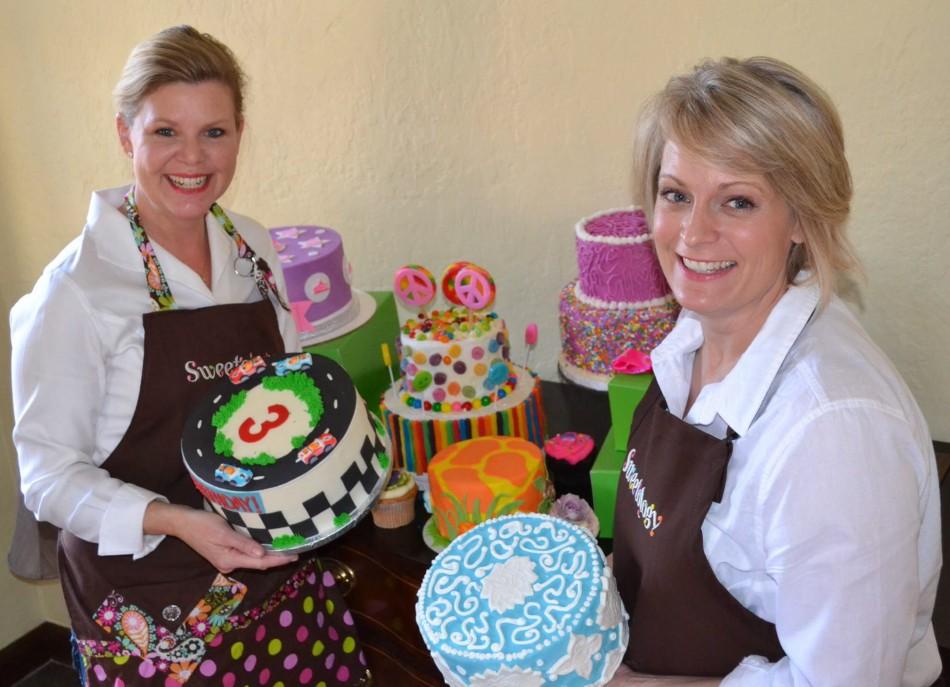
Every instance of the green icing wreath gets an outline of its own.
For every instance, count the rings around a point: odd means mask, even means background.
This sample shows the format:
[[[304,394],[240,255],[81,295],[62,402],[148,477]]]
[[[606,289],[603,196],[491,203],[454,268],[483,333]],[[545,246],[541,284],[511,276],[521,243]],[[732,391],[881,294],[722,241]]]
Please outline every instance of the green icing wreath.
[[[263,378],[262,383],[263,388],[270,391],[290,391],[307,406],[311,426],[315,427],[323,416],[324,407],[320,391],[311,377],[303,372],[294,372],[283,376],[268,376]],[[219,455],[234,458],[233,441],[220,431],[244,404],[248,393],[245,388],[234,395],[213,414],[211,422],[217,430],[214,439],[214,450]],[[278,458],[264,451],[256,455],[238,459],[243,465],[268,465],[276,462]],[[295,450],[300,448],[306,443],[307,435],[291,437],[291,445]]]

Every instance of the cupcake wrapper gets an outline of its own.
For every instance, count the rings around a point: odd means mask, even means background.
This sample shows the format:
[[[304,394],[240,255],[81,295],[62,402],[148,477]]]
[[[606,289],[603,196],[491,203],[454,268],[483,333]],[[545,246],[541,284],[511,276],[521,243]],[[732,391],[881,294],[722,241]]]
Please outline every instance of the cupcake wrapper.
[[[378,501],[371,511],[375,525],[381,528],[390,529],[404,526],[409,524],[414,520],[415,512],[415,499],[418,489],[414,489],[399,498]]]

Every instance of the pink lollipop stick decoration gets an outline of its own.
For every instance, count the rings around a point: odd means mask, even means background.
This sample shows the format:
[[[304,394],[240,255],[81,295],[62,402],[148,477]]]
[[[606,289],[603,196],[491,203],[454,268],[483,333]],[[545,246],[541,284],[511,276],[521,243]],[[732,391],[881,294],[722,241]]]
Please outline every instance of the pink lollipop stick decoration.
[[[538,328],[536,323],[531,323],[526,326],[524,334],[524,338],[526,349],[525,359],[523,367],[527,370],[530,356],[531,353],[537,345],[538,337]]]
[[[398,299],[409,309],[420,310],[433,301],[436,295],[437,288],[434,277],[425,267],[418,265],[407,265],[396,271],[393,284],[393,290]]]
[[[472,311],[479,311],[490,307],[495,299],[496,291],[495,284],[490,274],[482,268],[470,263],[459,270],[455,276],[454,283],[456,297],[461,304]]]

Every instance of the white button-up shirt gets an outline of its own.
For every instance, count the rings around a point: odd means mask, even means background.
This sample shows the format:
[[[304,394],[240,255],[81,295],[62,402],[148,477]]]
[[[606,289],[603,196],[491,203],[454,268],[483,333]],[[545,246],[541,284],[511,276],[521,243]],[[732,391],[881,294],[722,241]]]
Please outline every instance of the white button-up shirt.
[[[760,657],[747,657],[722,683],[725,687],[779,685],[834,687],[929,687],[940,673],[940,660],[931,622],[941,562],[940,509],[935,457],[925,420],[898,372],[838,298],[814,315],[820,295],[816,286],[790,287],[747,350],[723,381],[705,386],[684,419],[694,354],[704,341],[698,317],[685,310],[673,331],[652,354],[655,376],[673,414],[721,439],[730,426],[737,434],[721,502],[712,504],[702,528],[705,553],[718,580],[748,609],[775,626],[787,657],[773,664]]]
[[[127,430],[138,398],[142,369],[144,338],[142,315],[152,311],[143,262],[124,213],[119,212],[127,186],[93,193],[84,231],[47,266],[31,293],[21,298],[11,311],[12,381],[15,422],[13,438],[17,450],[25,505],[41,520],[47,521],[99,546],[99,555],[131,554],[139,558],[154,549],[163,537],[142,535],[143,514],[149,502],[163,497],[141,487],[112,478],[101,466]],[[190,309],[229,303],[255,302],[262,299],[253,279],[235,275],[236,244],[209,212],[205,222],[212,258],[212,285],[210,291],[198,275],[153,240],[152,244],[178,307]],[[236,228],[250,247],[270,265],[284,294],[283,278],[268,232],[253,220],[228,212]],[[280,329],[287,351],[301,350],[290,313],[277,309]]]

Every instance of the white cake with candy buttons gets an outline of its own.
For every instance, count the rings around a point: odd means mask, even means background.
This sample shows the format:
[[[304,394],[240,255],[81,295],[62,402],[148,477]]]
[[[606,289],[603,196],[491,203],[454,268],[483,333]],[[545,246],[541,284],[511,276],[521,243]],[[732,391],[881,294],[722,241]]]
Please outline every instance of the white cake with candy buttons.
[[[482,436],[516,436],[543,446],[545,425],[540,392],[540,380],[525,367],[511,362],[508,330],[504,320],[491,309],[495,296],[495,283],[487,271],[469,262],[456,262],[444,271],[441,288],[447,307],[435,307],[439,290],[433,275],[421,265],[407,265],[396,272],[393,290],[401,306],[401,328],[398,346],[400,377],[384,395],[381,405],[384,423],[391,439],[393,455],[398,464],[416,475],[425,475],[429,460],[440,450],[453,443]]]
[[[538,514],[517,514],[487,521],[455,539],[433,562],[420,587],[416,606],[417,624],[435,662],[450,687],[500,687],[510,685],[525,687],[599,687],[610,681],[622,661],[628,641],[628,618],[611,572],[594,538],[585,530],[561,519]]]
[[[372,505],[387,482],[392,465],[385,446],[383,425],[367,409],[348,375],[336,361],[317,355],[303,353],[266,359],[260,356],[241,362],[193,412],[182,434],[182,456],[193,482],[210,507],[236,528],[272,550],[301,551],[326,543],[353,525]]]

